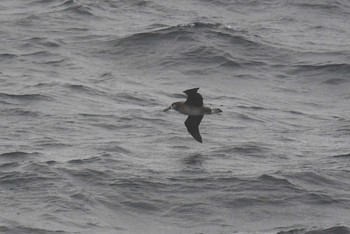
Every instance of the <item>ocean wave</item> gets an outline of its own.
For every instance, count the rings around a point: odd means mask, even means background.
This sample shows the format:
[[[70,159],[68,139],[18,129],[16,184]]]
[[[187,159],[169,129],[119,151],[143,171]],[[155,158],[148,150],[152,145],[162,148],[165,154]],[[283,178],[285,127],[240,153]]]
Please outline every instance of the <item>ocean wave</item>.
[[[316,229],[312,230],[302,229],[293,229],[286,231],[281,231],[276,234],[350,234],[350,228],[349,228],[345,226],[335,226],[330,228],[324,229]]]
[[[22,57],[29,57],[42,58],[54,57],[58,56],[54,53],[47,50],[39,50],[41,51],[37,51],[24,54],[21,54]]]
[[[30,100],[46,100],[50,98],[46,96],[41,94],[14,94],[4,93],[0,93],[0,97],[7,98],[16,99],[23,100],[21,99]]]
[[[168,26],[164,28],[153,30],[147,32],[137,33],[121,38],[115,39],[108,42],[109,43],[116,47],[122,47],[134,45],[151,44],[157,43],[163,40],[167,40],[179,42],[192,42],[201,41],[205,39],[210,39],[214,36],[216,40],[224,39],[237,44],[257,45],[258,43],[250,39],[248,34],[245,32],[240,30],[236,30],[229,26],[217,23],[217,24],[194,22],[194,23],[175,25],[177,26]],[[207,36],[208,38],[204,37]]]
[[[249,110],[258,111],[267,111],[271,110],[271,109],[259,106],[254,106],[242,105],[238,105],[237,108],[245,109]]]
[[[314,204],[323,206],[324,205],[337,204],[341,204],[341,201],[338,200],[329,195],[321,193],[322,192],[315,193],[317,192],[309,192],[303,196],[303,202],[307,202],[309,204]]]
[[[339,158],[350,158],[350,153],[346,154],[343,154],[335,155],[332,157]]]
[[[14,104],[13,101],[21,103],[33,102],[44,101],[53,101],[53,98],[51,97],[46,95],[33,93],[34,94],[14,94],[4,93],[0,93],[0,99],[1,101],[5,101],[9,103]],[[1,100],[2,99],[4,100]]]
[[[4,53],[0,54],[0,61],[9,60],[13,59],[18,57],[18,55],[10,53]]]
[[[80,16],[91,16],[95,15],[91,12],[93,11],[91,7],[75,0],[67,0],[61,4],[54,7],[53,8],[55,12],[60,12],[73,13]]]
[[[306,65],[300,65],[299,68],[304,71],[320,71],[324,72],[325,71],[335,72],[340,72],[349,73],[350,71],[350,64],[346,63],[340,63],[334,64],[330,63],[328,64],[324,64]]]
[[[24,159],[31,158],[32,156],[36,156],[40,154],[36,152],[30,153],[25,152],[21,151],[14,151],[12,152],[8,152],[0,154],[0,159],[9,159],[13,160]]]
[[[39,48],[39,50],[32,52],[21,54],[21,60],[24,61],[32,62],[33,64],[46,65],[55,66],[59,66],[64,65],[66,61],[69,61],[69,59],[65,57],[64,57],[57,53],[53,51],[52,51],[48,48],[44,50],[41,49],[43,48]],[[32,51],[32,46],[28,45],[26,46],[31,49],[28,50]]]
[[[42,46],[50,48],[56,48],[60,47],[60,43],[62,43],[63,42],[54,41],[47,38],[41,37],[32,37],[30,38],[25,40],[26,43],[28,43],[28,47],[32,47],[33,45],[33,44]]]
[[[323,187],[343,187],[344,185],[341,181],[326,174],[318,174],[314,172],[302,172],[298,173],[295,173],[287,176],[294,179],[304,186],[308,188]]]
[[[139,106],[150,106],[148,107],[155,106],[159,106],[159,103],[154,97],[144,93],[136,93],[138,92],[130,93],[121,92],[110,96],[110,98],[120,103],[127,103]]]
[[[18,167],[19,165],[20,167],[20,163],[18,162],[4,162],[6,163],[2,163],[1,162],[0,167],[2,170],[6,170]],[[3,155],[0,155],[0,161],[2,156]],[[3,159],[2,161],[4,161]]]
[[[26,110],[19,108],[10,108],[2,110],[2,114],[9,116],[14,116],[19,117],[17,116],[26,117],[38,117],[42,114],[41,113],[34,111]]]
[[[269,183],[273,185],[276,184],[283,185],[289,187],[294,187],[295,189],[295,185],[294,185],[289,181],[286,179],[282,178],[278,178],[267,174],[264,174],[258,177],[258,181],[261,181],[268,184]]]
[[[53,230],[48,228],[44,229],[45,228],[40,228],[28,227],[20,225],[16,226],[17,225],[7,225],[3,226],[0,226],[0,232],[5,234],[7,233],[11,234],[16,233],[26,233],[45,234],[60,234],[71,233],[75,233],[75,232],[67,232],[60,230]]]
[[[109,153],[129,154],[132,153],[129,150],[124,147],[120,146],[118,143],[112,142],[108,142],[110,143],[102,144],[98,145],[97,148],[98,149],[104,152],[110,152],[108,153],[104,153],[104,155],[110,155]]]
[[[322,229],[314,230],[304,233],[307,234],[350,234],[350,228],[349,228],[345,226],[336,226],[326,229]]]
[[[345,205],[349,201],[335,198],[334,196],[321,191],[310,191],[301,187],[297,184],[292,182],[292,180],[284,178],[279,178],[268,174],[264,174],[254,179],[245,178],[247,179],[238,178],[226,179],[225,180],[219,179],[216,183],[221,187],[222,185],[221,193],[211,196],[209,199],[218,203],[225,207],[236,208],[238,207],[243,208],[251,207],[252,205],[261,206],[271,205],[272,206],[293,206],[296,204],[306,204],[317,207],[326,205],[341,206]],[[202,181],[202,187],[206,188],[205,183],[210,184],[207,180],[207,182]]]
[[[250,143],[252,144],[245,144],[229,147],[223,148],[219,150],[214,151],[216,155],[217,154],[221,154],[228,155],[237,154],[244,155],[257,156],[259,157],[265,155],[271,149],[265,146],[261,146],[258,144],[254,145],[256,144]]]
[[[184,58],[180,61],[183,63],[187,61],[185,60],[193,61],[197,61],[198,63],[207,64],[217,64],[217,66],[222,67],[227,67],[236,68],[240,67],[241,64],[234,58],[228,53],[222,50],[218,49],[213,46],[206,45],[202,45],[202,46],[195,47],[191,47],[188,49],[186,49],[179,54]],[[167,63],[173,65],[175,61],[166,61],[160,64],[163,65],[167,65]]]
[[[14,189],[18,191],[25,190],[34,190],[46,185],[51,184],[58,180],[59,176],[49,168],[47,164],[35,165],[29,161],[25,162],[21,162],[21,167],[13,167],[7,170],[0,172],[0,184],[8,189]]]
[[[229,27],[222,24],[215,24],[195,22],[188,24],[172,26],[140,33],[137,33],[120,38],[104,41],[106,49],[99,51],[104,56],[112,56],[113,60],[129,66],[136,66],[142,68],[154,67],[171,68],[185,67],[184,72],[200,73],[203,72],[208,74],[217,69],[236,69],[241,67],[257,67],[266,66],[265,57],[268,52],[270,47],[256,39],[254,36],[250,35],[246,32]],[[197,69],[191,65],[201,65],[200,69]],[[253,56],[251,55],[259,53],[263,57]],[[243,54],[244,58],[236,54]]]
[[[252,116],[254,115],[248,114],[239,113],[238,115],[237,113],[237,118],[238,118],[244,121],[255,122],[261,123],[265,123],[266,121],[262,119],[257,119],[259,118]]]
[[[294,66],[294,70],[292,72],[296,74],[302,73],[306,73],[315,75],[316,74],[333,73],[346,74],[350,73],[350,64],[346,63],[340,63],[334,64],[331,63],[327,64],[314,64],[298,65]]]
[[[248,208],[254,206],[264,206],[268,205],[275,206],[288,206],[299,200],[297,194],[301,194],[304,192],[295,185],[286,179],[264,174],[256,178],[219,178],[215,180],[218,186],[223,188],[220,189],[221,193],[209,197],[210,201],[215,202],[226,208]]]
[[[96,162],[100,161],[100,158],[98,157],[90,157],[92,158],[80,159],[73,159],[68,161],[67,163],[69,164],[76,165],[91,164],[95,163]]]
[[[328,80],[323,81],[323,83],[331,85],[338,85],[349,82],[349,80],[348,79],[334,78],[329,78],[331,79],[326,79]]]
[[[296,3],[292,3],[292,5],[305,9],[320,10],[329,12],[330,11],[340,13],[338,12],[343,12],[345,7],[349,8],[349,5],[344,4],[340,1],[339,1],[332,2],[323,2],[325,3],[319,2],[308,2]]]
[[[79,84],[63,84],[64,87],[70,89],[75,92],[80,93],[85,93],[93,96],[97,95],[98,96],[104,96],[109,95],[104,91],[100,90],[96,87],[90,87],[85,85]]]

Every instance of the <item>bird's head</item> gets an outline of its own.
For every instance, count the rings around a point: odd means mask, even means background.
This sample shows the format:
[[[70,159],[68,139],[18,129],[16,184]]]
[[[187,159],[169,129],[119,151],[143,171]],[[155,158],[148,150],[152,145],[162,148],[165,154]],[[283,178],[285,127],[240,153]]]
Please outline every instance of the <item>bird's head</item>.
[[[180,106],[182,103],[183,102],[175,102],[170,105],[172,106],[170,106],[163,111],[167,111],[171,109],[178,110],[179,110]]]
[[[174,102],[176,103],[172,103],[171,108],[171,109],[178,110],[179,109],[181,104],[183,103],[181,102]]]

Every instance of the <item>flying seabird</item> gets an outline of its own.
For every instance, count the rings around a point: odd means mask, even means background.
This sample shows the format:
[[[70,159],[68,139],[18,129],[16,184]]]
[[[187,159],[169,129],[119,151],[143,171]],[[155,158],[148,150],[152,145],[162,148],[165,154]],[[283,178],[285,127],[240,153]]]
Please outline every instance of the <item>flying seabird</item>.
[[[201,121],[204,115],[223,112],[222,110],[217,108],[212,109],[203,105],[203,99],[201,95],[197,92],[200,89],[198,88],[189,89],[184,91],[185,94],[187,94],[187,100],[184,102],[175,102],[163,111],[167,111],[173,109],[185,115],[189,115],[185,122],[185,126],[186,126],[188,131],[198,142],[202,143],[202,139],[198,128]]]

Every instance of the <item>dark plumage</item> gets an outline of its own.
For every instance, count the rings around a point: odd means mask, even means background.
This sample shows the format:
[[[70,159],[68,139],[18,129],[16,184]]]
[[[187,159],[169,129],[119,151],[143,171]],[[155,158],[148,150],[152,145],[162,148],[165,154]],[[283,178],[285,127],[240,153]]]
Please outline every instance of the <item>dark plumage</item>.
[[[202,96],[198,93],[196,92],[200,89],[198,88],[193,88],[195,89],[191,89],[184,91],[185,95],[186,93],[188,97],[185,103],[186,104],[190,106],[194,106],[201,107],[203,106],[203,100]]]
[[[201,143],[202,143],[202,138],[199,131],[199,125],[205,114],[209,114],[223,112],[219,109],[211,109],[207,107],[203,106],[203,99],[201,95],[197,92],[200,88],[194,88],[183,91],[188,96],[186,102],[177,102],[173,103],[170,107],[167,108],[163,111],[167,111],[171,109],[178,111],[183,114],[188,115],[188,117],[185,122],[185,126],[187,127],[188,132],[192,135],[194,139]]]
[[[193,116],[189,115],[185,122],[185,126],[186,126],[188,131],[198,142],[202,143],[202,139],[199,130],[199,125],[204,116],[202,115],[197,116]]]

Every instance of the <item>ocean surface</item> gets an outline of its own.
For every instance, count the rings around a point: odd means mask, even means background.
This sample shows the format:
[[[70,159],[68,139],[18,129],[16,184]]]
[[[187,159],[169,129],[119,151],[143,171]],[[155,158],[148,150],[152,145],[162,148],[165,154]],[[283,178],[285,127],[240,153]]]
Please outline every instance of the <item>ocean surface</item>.
[[[305,234],[350,234],[350,2],[346,0],[298,0],[292,1],[210,0],[0,0],[0,233],[36,233],[207,234]],[[219,114],[205,116],[200,126],[203,144],[196,142],[187,131],[184,123],[186,116],[174,111],[162,112],[173,102],[186,100],[184,90],[198,87],[206,105],[224,110]]]

